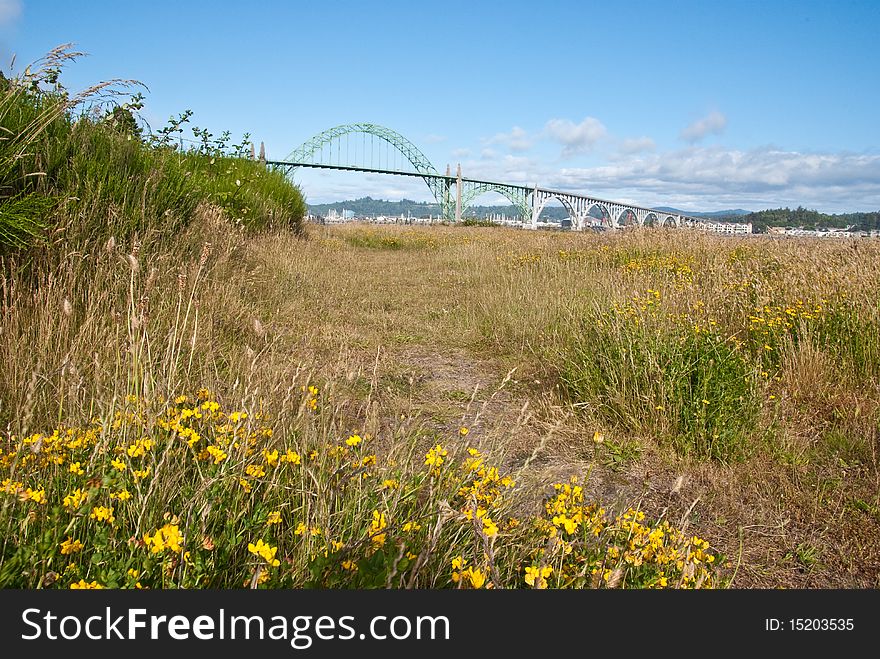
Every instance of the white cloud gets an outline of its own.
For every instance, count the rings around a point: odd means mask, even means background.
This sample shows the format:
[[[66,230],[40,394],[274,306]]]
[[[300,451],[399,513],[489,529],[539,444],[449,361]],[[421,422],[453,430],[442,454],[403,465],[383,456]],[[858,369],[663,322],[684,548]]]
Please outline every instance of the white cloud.
[[[14,23],[20,17],[22,10],[21,0],[0,0],[0,27],[5,27]]]
[[[880,155],[836,153],[807,154],[776,149],[728,150],[718,147],[691,147],[683,150],[645,156],[635,156],[607,165],[590,168],[570,168],[556,172],[541,186],[582,192],[615,199],[632,198],[642,205],[669,205],[701,210],[736,207],[757,209],[800,204],[829,212],[880,210]]]
[[[499,133],[490,138],[484,140],[484,143],[491,145],[502,145],[515,152],[519,152],[527,150],[532,146],[532,139],[526,131],[518,126],[514,126],[508,133]]]
[[[640,137],[638,138],[629,138],[622,141],[619,148],[621,153],[626,154],[633,154],[655,150],[656,146],[654,140],[648,137]]]
[[[686,210],[707,211],[733,208],[760,209],[800,205],[826,212],[876,211],[880,208],[880,153],[815,152],[807,153],[768,147],[749,149],[732,149],[717,145],[695,145],[668,151],[648,150],[652,143],[646,138],[636,138],[631,145],[622,139],[612,158],[594,166],[561,168],[535,154],[515,154],[499,152],[487,146],[467,157],[461,152],[455,155],[452,171],[459,156],[464,177],[486,180],[568,191],[645,206],[672,206]],[[310,199],[331,201],[365,196],[429,200],[431,191],[418,179],[314,170],[310,173],[304,168],[295,175]],[[632,153],[624,153],[624,147],[632,147]]]
[[[457,158],[463,158],[471,156],[471,150],[467,148],[458,148],[454,149],[450,152],[452,157]]]
[[[706,116],[692,123],[682,130],[680,134],[681,139],[691,143],[695,143],[700,141],[710,134],[720,134],[725,128],[727,124],[727,119],[725,115],[717,111],[712,111]]]
[[[562,156],[567,157],[589,151],[598,141],[607,135],[607,129],[598,119],[591,117],[586,117],[579,124],[575,124],[571,120],[554,118],[547,122],[544,132],[551,139],[563,145]]]

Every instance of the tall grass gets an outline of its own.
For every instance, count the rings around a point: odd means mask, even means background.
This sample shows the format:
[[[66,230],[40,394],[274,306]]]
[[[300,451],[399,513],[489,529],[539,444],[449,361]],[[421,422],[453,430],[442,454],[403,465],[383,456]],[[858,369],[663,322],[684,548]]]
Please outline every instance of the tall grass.
[[[46,226],[45,217],[54,200],[44,195],[36,193],[38,179],[46,175],[40,168],[41,162],[36,151],[44,137],[53,138],[58,123],[63,117],[67,107],[64,101],[58,94],[39,94],[32,91],[28,84],[37,78],[8,80],[3,77],[0,81],[0,249],[7,247],[21,247],[40,237]]]
[[[635,323],[630,319],[598,313],[591,317],[570,347],[562,365],[561,381],[577,406],[589,406],[596,416],[608,423],[637,436],[649,436],[672,447],[683,456],[728,460],[745,457],[752,448],[751,439],[757,434],[760,405],[758,378],[754,368],[743,353],[717,333],[693,332],[690,326],[653,327]]]

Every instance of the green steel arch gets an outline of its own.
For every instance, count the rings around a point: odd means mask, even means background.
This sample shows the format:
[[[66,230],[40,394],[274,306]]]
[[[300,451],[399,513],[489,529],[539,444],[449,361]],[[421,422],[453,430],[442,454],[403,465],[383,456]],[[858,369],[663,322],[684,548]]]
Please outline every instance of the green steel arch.
[[[325,145],[345,135],[353,133],[363,133],[376,136],[389,143],[405,156],[419,174],[428,175],[438,175],[438,172],[423,153],[410,141],[395,131],[382,126],[370,123],[356,123],[337,126],[324,131],[308,140],[295,150],[285,159],[289,162],[298,162],[305,163],[310,162],[313,155],[322,150]]]
[[[451,218],[455,206],[450,193],[450,179],[441,175],[417,146],[394,130],[373,123],[355,123],[336,126],[324,131],[308,140],[288,155],[285,161],[293,163],[311,163],[315,153],[322,153],[324,147],[343,136],[354,133],[359,133],[373,135],[387,142],[400,152],[410,163],[427,184],[440,207],[444,217]]]
[[[531,207],[528,200],[529,193],[522,188],[493,183],[481,183],[469,182],[465,186],[462,196],[462,212],[471,205],[480,196],[487,193],[494,192],[501,194],[511,202],[517,208],[520,213],[522,221],[526,221],[531,215]]]

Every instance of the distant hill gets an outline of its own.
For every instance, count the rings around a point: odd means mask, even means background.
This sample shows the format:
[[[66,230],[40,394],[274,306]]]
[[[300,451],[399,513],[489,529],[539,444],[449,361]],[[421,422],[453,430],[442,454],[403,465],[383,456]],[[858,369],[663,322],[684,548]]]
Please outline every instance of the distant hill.
[[[741,221],[752,222],[754,232],[758,233],[765,232],[768,226],[779,226],[798,227],[807,229],[828,228],[844,228],[851,227],[855,230],[865,231],[880,230],[880,211],[836,214],[826,214],[799,207],[795,209],[784,208],[763,210],[744,216]]]
[[[692,217],[697,217],[709,219],[732,218],[751,214],[753,211],[738,209],[725,210],[706,212],[684,211],[676,208],[659,206],[656,210],[684,215]]]
[[[380,215],[391,216],[410,215],[414,217],[421,217],[436,216],[440,214],[439,204],[435,203],[421,202],[405,199],[398,201],[390,201],[374,199],[370,197],[362,197],[362,198],[325,204],[309,204],[309,213],[320,216],[326,216],[332,208],[340,215],[343,210],[350,211],[357,216],[373,216]]]

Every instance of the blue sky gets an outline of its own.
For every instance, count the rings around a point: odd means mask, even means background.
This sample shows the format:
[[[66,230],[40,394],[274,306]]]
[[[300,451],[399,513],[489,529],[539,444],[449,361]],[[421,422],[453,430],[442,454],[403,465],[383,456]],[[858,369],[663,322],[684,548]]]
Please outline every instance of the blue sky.
[[[371,122],[390,127],[417,144],[439,170],[460,162],[465,176],[571,190],[647,206],[675,206],[686,210],[751,209],[802,205],[828,212],[880,210],[880,1],[796,2],[587,2],[583,1],[501,2],[246,2],[0,0],[0,57],[7,73],[14,54],[16,71],[61,43],[71,42],[90,55],[68,67],[62,79],[74,90],[111,78],[134,78],[149,86],[144,118],[157,129],[173,114],[192,108],[194,125],[264,141],[270,157],[282,158],[311,136],[340,123]],[[428,200],[431,193],[419,180],[397,177],[300,170],[297,177],[309,201],[319,203],[363,196]],[[476,203],[502,203],[504,198],[487,195]]]

